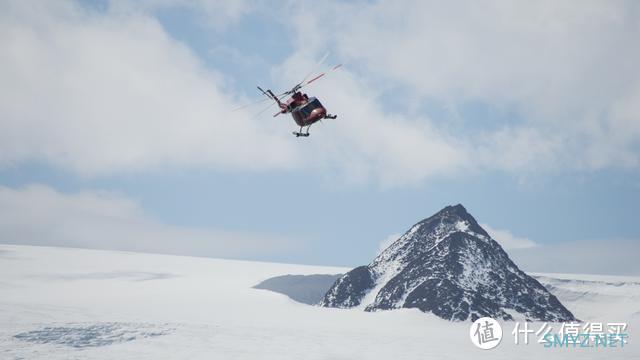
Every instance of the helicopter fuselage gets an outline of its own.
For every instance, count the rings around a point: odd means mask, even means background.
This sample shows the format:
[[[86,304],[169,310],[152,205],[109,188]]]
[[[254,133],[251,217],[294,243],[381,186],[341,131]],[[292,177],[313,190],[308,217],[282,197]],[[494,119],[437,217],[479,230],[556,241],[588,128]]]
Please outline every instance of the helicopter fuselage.
[[[322,105],[318,99],[314,97],[308,98],[305,97],[305,101],[292,108],[290,112],[293,118],[297,125],[302,127],[310,125],[322,119],[326,116],[327,112],[323,105]]]
[[[298,126],[303,127],[308,126],[326,117],[327,113],[326,109],[316,97],[308,97],[307,95],[300,92],[295,92],[285,103],[277,102],[281,109],[281,111],[276,115],[281,114],[290,113]]]

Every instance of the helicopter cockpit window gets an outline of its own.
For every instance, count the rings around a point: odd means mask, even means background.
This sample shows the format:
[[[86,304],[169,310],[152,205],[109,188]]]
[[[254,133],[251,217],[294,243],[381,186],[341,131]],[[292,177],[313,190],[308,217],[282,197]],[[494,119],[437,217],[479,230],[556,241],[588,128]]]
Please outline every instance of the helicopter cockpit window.
[[[318,108],[322,106],[317,98],[310,98],[308,102],[304,105],[302,107],[300,110],[302,114],[306,117],[308,117],[314,109]]]

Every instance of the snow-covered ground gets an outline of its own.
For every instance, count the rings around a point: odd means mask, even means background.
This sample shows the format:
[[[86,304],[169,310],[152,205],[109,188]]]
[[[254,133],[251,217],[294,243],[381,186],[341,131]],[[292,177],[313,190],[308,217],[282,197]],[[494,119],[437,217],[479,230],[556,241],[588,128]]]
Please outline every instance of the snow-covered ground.
[[[635,330],[640,324],[640,278],[569,275],[534,274],[582,321],[629,322],[629,342],[624,348],[598,349],[591,348],[547,349],[538,344],[515,345],[510,334],[515,323],[503,323],[504,339],[495,350],[476,349],[469,340],[469,323],[452,323],[411,309],[369,313],[356,309],[347,310],[323,308],[296,303],[283,295],[251,287],[268,278],[286,274],[334,274],[350,270],[341,268],[239,261],[97,250],[0,245],[0,359],[374,359],[457,359],[461,358],[526,359],[543,356],[547,359],[579,358],[584,359],[640,359]]]

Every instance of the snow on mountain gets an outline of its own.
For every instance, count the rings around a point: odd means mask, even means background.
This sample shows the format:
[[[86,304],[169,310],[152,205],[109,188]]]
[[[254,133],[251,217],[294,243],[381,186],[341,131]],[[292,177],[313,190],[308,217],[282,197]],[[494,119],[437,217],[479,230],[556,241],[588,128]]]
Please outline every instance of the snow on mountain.
[[[336,281],[321,303],[322,306],[343,308],[358,307],[370,311],[404,308],[416,308],[424,312],[430,312],[446,320],[473,320],[485,316],[507,320],[513,320],[512,313],[516,312],[526,320],[555,321],[566,321],[575,320],[573,314],[562,305],[559,300],[537,281],[523,272],[512,262],[504,251],[461,205],[447,207],[431,217],[416,224],[375,258],[369,265],[357,267]]]

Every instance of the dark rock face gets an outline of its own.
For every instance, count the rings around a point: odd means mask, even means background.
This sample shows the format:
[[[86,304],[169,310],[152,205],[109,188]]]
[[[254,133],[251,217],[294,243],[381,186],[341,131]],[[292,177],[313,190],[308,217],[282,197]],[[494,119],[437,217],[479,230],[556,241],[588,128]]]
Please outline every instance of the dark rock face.
[[[520,270],[509,258],[500,245],[491,238],[462,205],[446,207],[433,216],[418,223],[374,259],[369,265],[356,268],[339,278],[326,294],[321,306],[346,308],[360,306],[367,311],[374,311],[401,308],[416,308],[449,320],[473,320],[485,316],[512,321],[512,314],[518,313],[527,320],[552,321],[568,321],[576,319],[558,300],[537,281]]]
[[[371,273],[367,266],[361,266],[355,268],[337,280],[327,293],[321,303],[322,306],[338,307],[347,308],[360,305],[361,300],[366,294],[370,290],[374,287],[375,283]],[[331,300],[331,304],[330,306],[326,297],[330,295]]]

